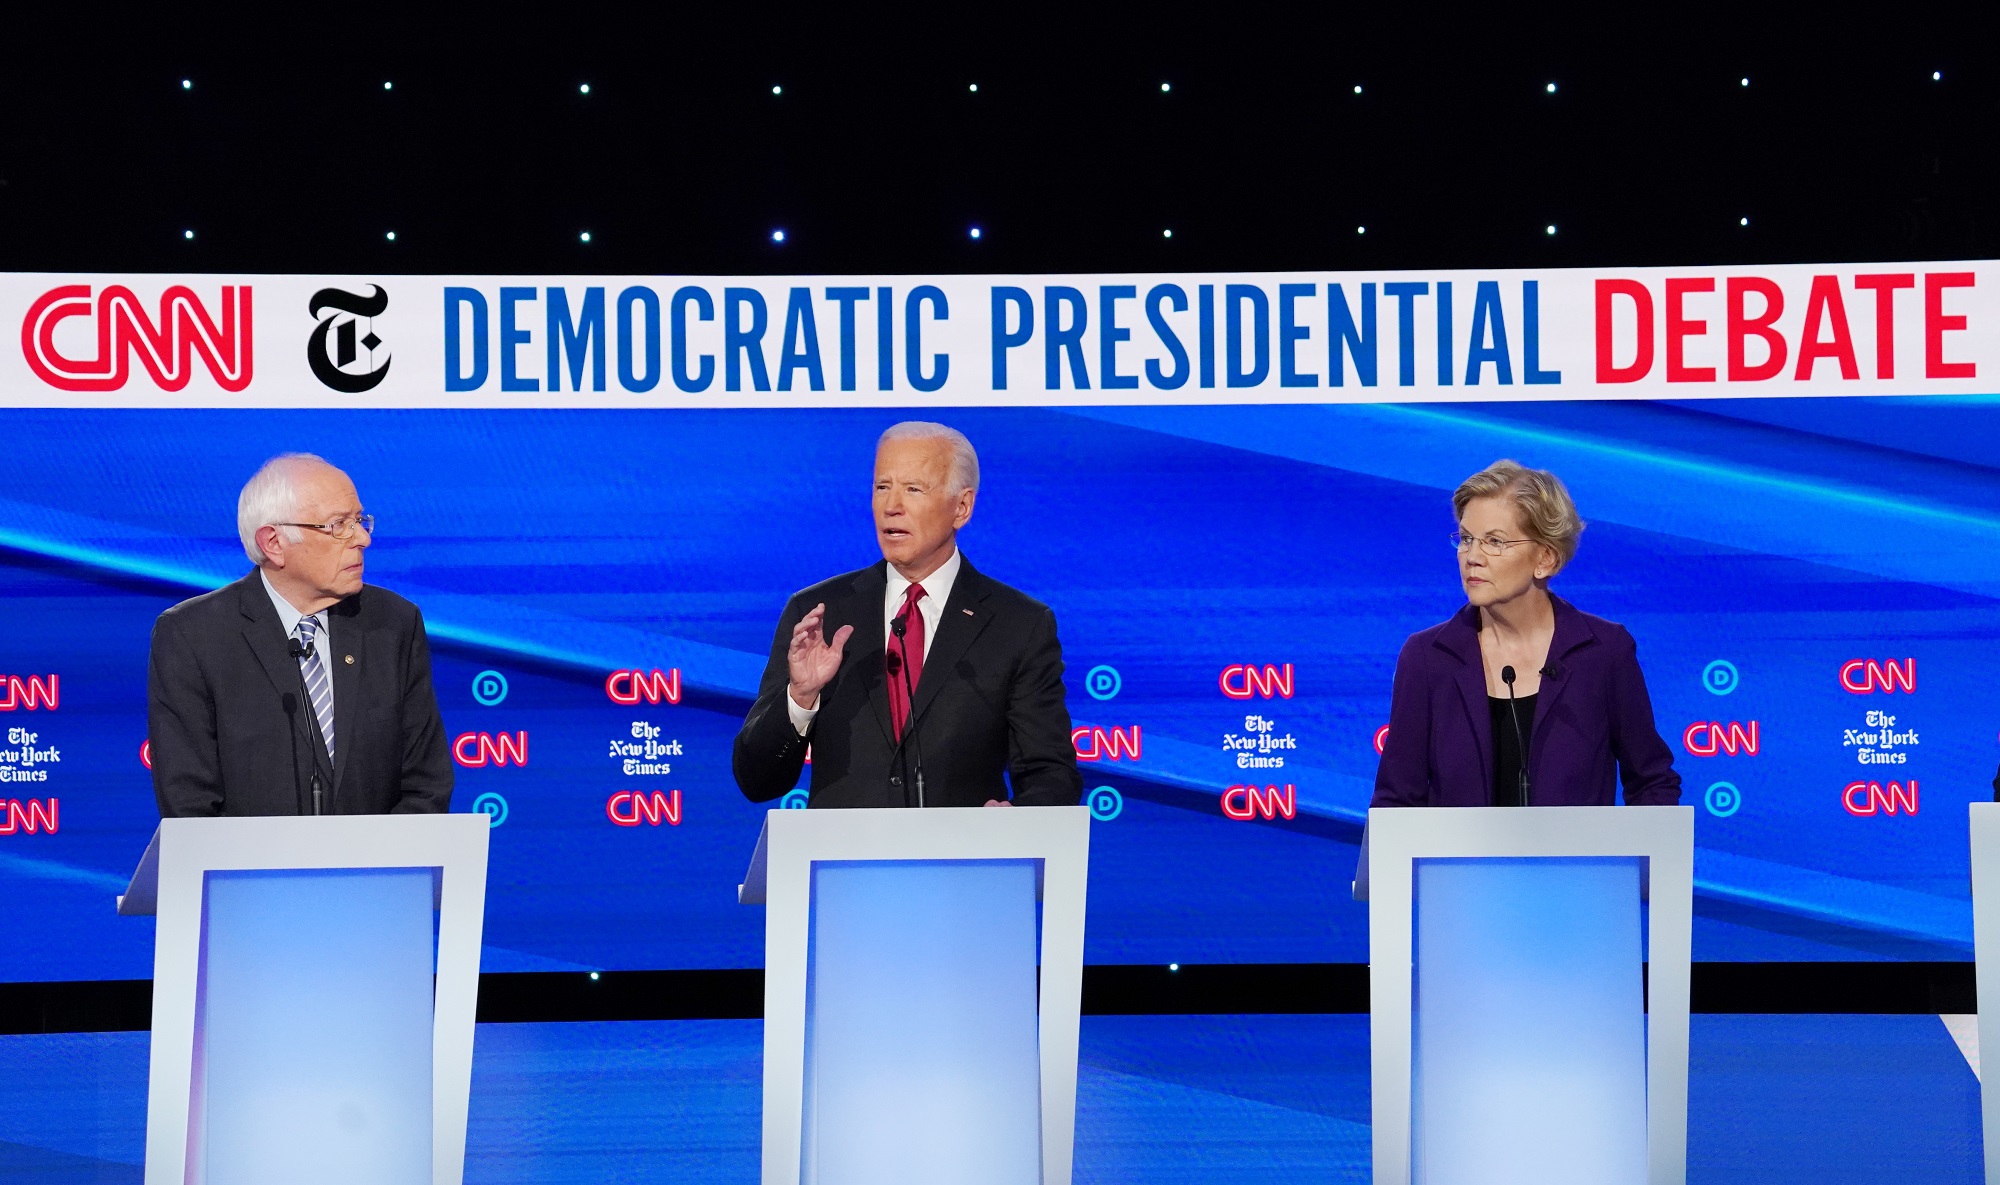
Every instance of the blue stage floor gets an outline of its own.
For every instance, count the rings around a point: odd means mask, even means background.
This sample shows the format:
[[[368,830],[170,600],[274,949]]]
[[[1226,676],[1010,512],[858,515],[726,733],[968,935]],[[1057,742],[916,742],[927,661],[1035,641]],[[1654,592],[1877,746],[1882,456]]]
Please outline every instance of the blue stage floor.
[[[1203,1016],[1199,1017],[1088,1017],[1084,1019],[1075,1181],[1082,1183],[1232,1183],[1366,1181],[1369,1147],[1365,1016]],[[1969,1185],[1979,1180],[1978,1083],[1938,1018],[1931,1016],[1696,1016],[1692,1033],[1690,1182],[1694,1185],[1915,1183]],[[755,1021],[481,1025],[476,1042],[467,1185],[648,1181],[753,1183],[757,1178],[760,1025]],[[141,1181],[147,1039],[145,1033],[0,1037],[0,1180],[19,1185]],[[1033,1105],[1031,1100],[995,1099],[994,1107]]]

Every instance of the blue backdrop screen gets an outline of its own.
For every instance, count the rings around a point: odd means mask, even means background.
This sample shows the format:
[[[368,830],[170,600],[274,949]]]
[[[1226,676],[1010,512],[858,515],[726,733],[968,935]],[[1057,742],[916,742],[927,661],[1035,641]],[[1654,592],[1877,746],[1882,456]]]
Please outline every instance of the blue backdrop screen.
[[[1696,959],[1969,958],[1971,938],[1965,803],[1988,797],[1995,767],[2000,406],[1985,398],[1918,398],[948,411],[981,451],[985,488],[960,544],[981,570],[1043,598],[1057,611],[1094,825],[1086,957],[1094,963],[1364,961],[1365,912],[1348,893],[1398,646],[1462,604],[1447,536],[1453,486],[1502,455],[1561,474],[1591,526],[1555,590],[1636,634],[1658,718],[1698,817]],[[0,411],[10,459],[0,500],[0,888],[7,906],[0,981],[148,976],[152,926],[112,908],[157,819],[143,753],[148,632],[161,609],[247,571],[232,523],[238,487],[273,452],[314,450],[350,471],[380,525],[368,579],[415,599],[430,621],[439,701],[460,762],[453,808],[494,818],[485,970],[744,967],[761,963],[763,911],[734,903],[762,814],[732,784],[728,752],[790,591],[877,559],[867,507],[873,441],[895,411],[35,411]]]

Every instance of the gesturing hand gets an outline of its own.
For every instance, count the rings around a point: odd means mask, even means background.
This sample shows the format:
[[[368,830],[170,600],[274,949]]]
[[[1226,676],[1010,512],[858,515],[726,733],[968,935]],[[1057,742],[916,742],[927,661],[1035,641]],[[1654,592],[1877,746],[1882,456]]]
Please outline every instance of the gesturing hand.
[[[820,692],[838,671],[846,642],[853,632],[853,625],[842,626],[835,634],[830,645],[823,637],[825,607],[823,603],[815,606],[794,628],[788,651],[789,693],[801,709],[816,708]]]

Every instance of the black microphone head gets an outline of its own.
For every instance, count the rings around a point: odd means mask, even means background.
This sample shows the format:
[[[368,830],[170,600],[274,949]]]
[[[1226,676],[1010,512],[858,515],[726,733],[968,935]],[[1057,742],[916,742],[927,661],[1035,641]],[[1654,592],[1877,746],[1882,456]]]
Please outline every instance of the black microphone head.
[[[289,716],[295,715],[297,708],[297,697],[292,693],[286,692],[281,695],[281,708]]]
[[[289,655],[296,660],[301,660],[313,656],[316,650],[316,644],[302,644],[297,638],[291,638],[289,642]]]
[[[1516,680],[1516,674],[1515,669],[1510,665],[1502,667],[1501,676],[1502,681],[1511,688]]]
[[[899,640],[905,636],[907,625],[905,615],[898,615],[891,620],[891,631]]]
[[[885,668],[888,674],[892,677],[899,675],[902,669],[902,658],[899,652],[892,650],[885,653]]]

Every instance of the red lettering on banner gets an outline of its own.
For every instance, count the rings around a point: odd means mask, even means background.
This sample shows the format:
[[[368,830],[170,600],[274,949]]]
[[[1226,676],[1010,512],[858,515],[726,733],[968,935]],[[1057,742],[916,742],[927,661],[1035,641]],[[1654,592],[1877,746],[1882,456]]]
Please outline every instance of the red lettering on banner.
[[[0,806],[0,816],[4,816],[4,823],[0,823],[0,836],[24,832],[30,834],[41,832],[53,834],[59,831],[59,799],[52,798],[47,800],[31,799],[24,803],[17,799],[8,800]]]
[[[1880,783],[1871,781],[1850,782],[1843,790],[1842,803],[1847,812],[1854,816],[1893,815],[1900,813],[1911,815],[1918,813],[1918,782],[1912,779],[1905,783],[1889,782],[1886,788]]]
[[[1974,287],[1976,274],[1970,272],[1927,273],[1925,277],[1924,299],[1926,378],[1976,378],[1976,364],[1971,362],[1945,362],[1943,333],[1966,330],[1967,320],[1965,315],[1946,315],[1943,311],[1944,289],[1954,287]]]
[[[47,710],[57,710],[59,703],[59,676],[53,673],[43,677],[0,676],[0,711],[38,710],[38,706]]]
[[[624,791],[611,795],[606,805],[606,815],[616,826],[636,827],[643,821],[657,827],[663,820],[676,827],[681,823],[681,791],[677,789],[666,793],[657,791],[647,792]]]
[[[1651,292],[1639,281],[1620,279],[1598,279],[1596,283],[1596,337],[1597,381],[1601,384],[1637,382],[1648,375],[1654,360],[1654,311]],[[1626,367],[1617,367],[1613,354],[1614,329],[1613,318],[1613,297],[1625,297],[1633,302],[1636,316],[1636,351],[1634,361]]]
[[[1741,754],[1755,756],[1759,750],[1759,723],[1754,720],[1748,723],[1747,732],[1743,724],[1732,721],[1726,726],[1718,722],[1695,722],[1688,725],[1683,734],[1684,749],[1692,756],[1713,756],[1723,753],[1733,756]]]
[[[1789,356],[1786,340],[1773,326],[1784,310],[1783,290],[1774,281],[1759,277],[1729,277],[1726,282],[1728,381],[1764,381],[1781,373]],[[1752,366],[1746,361],[1746,339],[1753,335],[1763,339],[1767,350],[1766,360]],[[1753,292],[1764,298],[1763,312],[1754,318],[1748,316],[1746,297]]]
[[[1795,381],[1807,381],[1811,379],[1816,361],[1821,358],[1834,358],[1838,363],[1843,380],[1858,380],[1858,366],[1851,334],[1837,277],[1830,275],[1816,275],[1812,278],[1802,332]],[[1821,342],[1820,337],[1823,323],[1831,326],[1832,341]]]
[[[1897,290],[1915,287],[1914,273],[1894,274],[1863,274],[1853,277],[1857,290],[1874,292],[1876,317],[1876,378],[1884,380],[1895,378],[1894,341],[1894,294]]]
[[[1134,762],[1141,757],[1141,726],[1133,725],[1129,729],[1090,727],[1078,727],[1072,730],[1071,738],[1078,760],[1095,761],[1102,759],[1121,760],[1121,748]]]
[[[1880,663],[1874,660],[1855,659],[1843,664],[1839,672],[1840,683],[1844,689],[1854,694],[1868,694],[1876,691],[1894,693],[1899,683],[1906,694],[1916,690],[1915,659],[1911,657],[1904,660],[1901,665],[1892,660]]]
[[[612,702],[629,705],[638,703],[642,697],[650,704],[668,703],[679,704],[681,697],[681,673],[677,667],[668,671],[653,669],[650,673],[636,669],[611,672],[605,683],[606,694]]]
[[[243,391],[253,375],[252,288],[223,286],[219,326],[189,287],[173,285],[161,293],[159,323],[152,322],[132,290],[121,285],[106,286],[93,303],[90,285],[67,285],[50,290],[33,302],[21,326],[23,355],[36,375],[51,386],[68,391],[110,391],[122,388],[130,375],[129,357],[135,352],[157,387],[170,393],[184,389],[192,377],[192,356],[198,353],[217,384],[226,391]],[[96,357],[75,360],[60,353],[53,338],[62,320],[95,314]]]
[[[1250,820],[1260,817],[1269,821],[1281,815],[1289,820],[1295,817],[1296,806],[1295,785],[1287,783],[1282,788],[1272,785],[1261,789],[1252,785],[1231,786],[1221,794],[1221,810],[1229,819]]]
[[[1294,693],[1294,670],[1292,664],[1286,663],[1282,669],[1268,664],[1260,668],[1253,665],[1238,664],[1223,668],[1219,677],[1220,689],[1225,696],[1242,701],[1256,695],[1268,699],[1274,696],[1290,699]]]
[[[484,732],[466,732],[455,738],[452,750],[454,758],[459,765],[470,768],[478,768],[490,765],[504,767],[511,763],[517,766],[525,766],[528,762],[528,731],[522,730],[511,735],[504,733],[495,735]]]
[[[140,750],[140,757],[143,765],[147,770],[151,770],[152,766],[150,754],[150,739],[143,741]]]
[[[1670,278],[1665,281],[1666,359],[1666,382],[1714,382],[1717,373],[1713,367],[1689,367],[1684,364],[1684,343],[1686,338],[1707,335],[1707,321],[1686,318],[1683,311],[1683,303],[1686,293],[1714,292],[1714,278]]]
[[[1384,753],[1387,739],[1389,734],[1389,725],[1385,724],[1376,730],[1373,741],[1375,750],[1379,755]]]

